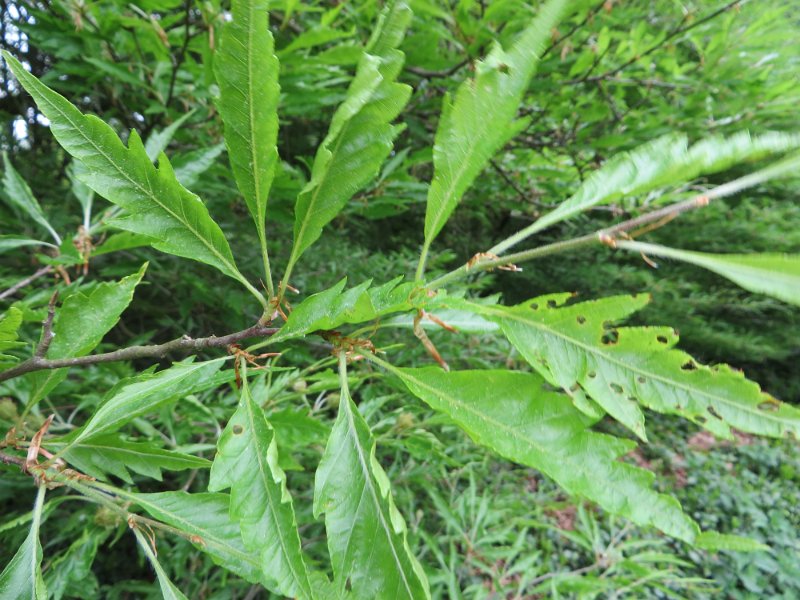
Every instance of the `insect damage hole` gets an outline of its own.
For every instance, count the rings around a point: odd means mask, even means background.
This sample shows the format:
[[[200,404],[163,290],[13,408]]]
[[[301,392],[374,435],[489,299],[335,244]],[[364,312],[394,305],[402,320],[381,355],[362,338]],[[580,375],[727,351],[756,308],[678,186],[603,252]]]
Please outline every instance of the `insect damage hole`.
[[[237,424],[232,427],[232,431],[234,435],[240,435],[244,432],[244,428],[242,426]]]
[[[619,338],[619,332],[615,329],[612,329],[605,331],[600,341],[605,345],[612,345],[616,344]]]

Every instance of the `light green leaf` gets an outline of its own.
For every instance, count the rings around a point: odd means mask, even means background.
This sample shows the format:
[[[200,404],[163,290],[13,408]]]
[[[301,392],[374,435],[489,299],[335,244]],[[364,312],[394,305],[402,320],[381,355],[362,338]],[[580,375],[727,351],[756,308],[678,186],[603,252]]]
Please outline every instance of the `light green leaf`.
[[[697,538],[694,546],[711,551],[717,551],[722,550],[740,552],[750,552],[769,551],[770,547],[753,539],[736,535],[728,534],[723,534],[712,531],[707,532],[702,532]]]
[[[405,0],[397,0],[387,4],[374,33],[359,63],[345,99],[333,116],[328,134],[318,148],[309,182],[299,195],[296,203],[293,249],[282,284],[287,284],[292,268],[301,255],[320,237],[323,227],[339,213],[350,198],[376,175],[393,146],[393,140],[402,128],[391,124],[410,98],[411,87],[396,82],[404,61],[404,54],[396,48],[402,40],[411,18],[411,11]]]
[[[202,148],[195,150],[176,156],[173,162],[175,176],[182,185],[188,188],[192,188],[197,183],[199,176],[208,170],[225,148],[225,144],[221,143],[207,148]]]
[[[106,479],[106,474],[110,474],[128,483],[133,484],[129,470],[159,481],[162,481],[162,470],[177,471],[189,469],[205,469],[211,467],[211,462],[202,458],[179,452],[164,449],[152,442],[134,442],[123,439],[116,434],[93,436],[71,446],[69,450],[60,453],[66,446],[65,442],[50,442],[48,448],[59,453],[72,466],[82,472],[98,479]]]
[[[11,349],[26,346],[23,342],[16,341],[18,337],[18,330],[22,323],[23,314],[21,310],[12,306],[5,312],[0,320],[0,363],[17,360],[15,357],[3,354],[3,351]]]
[[[46,246],[51,248],[58,249],[58,246],[45,242],[21,236],[2,234],[4,235],[0,235],[0,254],[22,247],[29,246]]]
[[[649,300],[648,295],[620,296],[559,307],[570,295],[562,294],[538,298],[514,307],[475,306],[475,310],[498,322],[506,336],[531,365],[551,383],[570,393],[584,392],[615,418],[644,439],[644,419],[640,405],[662,413],[681,415],[721,437],[732,438],[730,427],[746,432],[773,437],[794,435],[800,438],[800,410],[780,402],[760,390],[759,386],[726,365],[706,366],[699,364],[687,354],[673,348],[678,340],[677,332],[667,327],[609,327],[610,323],[617,322],[643,307]]]
[[[689,147],[688,138],[682,134],[669,134],[624,153],[617,154],[589,176],[572,196],[524,230],[492,248],[490,252],[499,254],[527,237],[556,223],[572,217],[594,206],[611,203],[627,196],[640,195],[666,185],[676,186],[690,181],[700,176],[722,171],[738,163],[754,160],[800,147],[800,136],[780,133],[769,133],[753,138],[745,131],[726,138],[717,136],[703,140]]]
[[[239,525],[229,518],[230,502],[229,496],[225,494],[190,494],[185,492],[137,493],[117,489],[113,492],[119,497],[137,504],[154,518],[180,530],[191,536],[196,536],[191,540],[198,549],[208,554],[216,563],[252,583],[265,583],[262,572],[261,558],[246,550],[242,541]]]
[[[85,183],[97,193],[126,210],[125,216],[114,220],[113,224],[123,229],[152,237],[157,240],[153,245],[156,249],[211,265],[244,285],[265,304],[263,298],[238,271],[227,241],[218,225],[212,220],[205,206],[199,198],[179,184],[165,155],[160,154],[158,169],[152,164],[137,133],[131,130],[127,148],[108,124],[91,115],[84,115],[67,100],[48,88],[32,75],[12,56],[4,51],[3,55],[18,80],[33,97],[42,112],[50,122],[52,133],[65,150],[87,167]]]
[[[92,256],[98,256],[114,252],[152,245],[153,239],[151,237],[124,231],[110,235],[101,245],[92,250]]]
[[[675,259],[708,269],[732,281],[748,291],[765,294],[795,305],[800,305],[800,255],[774,254],[714,254],[675,249],[653,244],[629,241],[620,241],[617,246],[624,249],[651,255]]]
[[[45,357],[53,359],[79,357],[87,355],[98,345],[108,331],[116,325],[122,313],[132,300],[134,291],[144,275],[147,266],[146,262],[138,272],[122,279],[118,282],[105,282],[94,287],[88,294],[78,291],[68,297],[57,312],[53,327],[54,336]],[[56,387],[66,376],[68,368],[36,372],[26,376],[31,384],[31,391],[28,403],[36,403]]]
[[[149,542],[141,532],[138,527],[132,527],[133,531],[138,543],[144,552],[155,571],[164,600],[187,600],[185,595],[174,585],[160,564]]]
[[[39,539],[39,531],[44,498],[46,490],[46,486],[40,486],[37,493],[29,535],[18,549],[12,559],[0,574],[0,599],[5,600],[47,600],[48,594],[41,572],[42,548]]]
[[[539,14],[518,37],[510,50],[506,51],[497,43],[486,59],[476,64],[476,76],[460,85],[453,100],[445,98],[433,151],[434,174],[428,194],[425,227],[425,242],[421,267],[424,263],[428,247],[441,230],[463,195],[494,154],[519,131],[520,123],[514,120],[523,96],[536,69],[539,56],[551,38],[551,31],[558,23],[568,4],[567,0],[550,0],[539,9]]]
[[[49,232],[55,241],[57,246],[61,244],[62,240],[58,234],[47,220],[39,204],[27,183],[20,175],[13,166],[8,156],[7,152],[3,152],[4,170],[3,184],[6,197],[15,205],[41,226]]]
[[[239,189],[255,222],[266,266],[266,239],[265,226],[267,202],[278,159],[277,141],[278,127],[277,109],[280,96],[280,88],[278,83],[279,63],[275,54],[273,37],[268,28],[268,0],[233,0],[232,5],[233,20],[225,25],[214,63],[214,70],[220,89],[220,97],[217,105],[225,127],[225,138],[232,169]]]
[[[215,385],[219,382],[214,376],[223,364],[225,359],[221,358],[212,361],[194,362],[190,359],[175,364],[155,374],[143,374],[113,389],[110,395],[94,413],[85,425],[66,438],[69,451],[79,444],[103,434],[114,432],[132,420],[150,412],[178,397],[186,396]]]
[[[345,355],[340,353],[341,396],[338,415],[316,474],[314,501],[314,516],[324,513],[328,543],[335,579],[343,590],[347,581],[356,598],[404,598],[417,599],[430,597],[427,580],[421,566],[411,552],[406,539],[406,525],[391,496],[390,482],[375,456],[376,444],[369,428],[350,397],[347,381]]]
[[[195,110],[192,110],[183,115],[161,131],[155,131],[150,135],[145,143],[145,152],[152,162],[155,162],[159,155],[166,150],[175,133],[185,121],[191,117]]]
[[[362,323],[390,313],[410,309],[409,296],[414,286],[413,282],[400,283],[402,277],[398,277],[378,287],[370,288],[371,280],[343,292],[346,278],[328,289],[308,297],[293,309],[283,327],[268,340],[269,344],[303,336],[310,332],[331,330],[345,323]]]
[[[209,482],[209,492],[231,488],[230,518],[240,524],[245,548],[260,558],[268,589],[285,596],[311,598],[313,594],[303,554],[291,497],[286,486],[286,475],[278,464],[278,453],[274,430],[267,420],[261,408],[252,398],[244,372],[243,377],[244,383],[238,408],[228,423],[219,440]]]
[[[691,542],[700,530],[693,520],[684,513],[676,499],[653,491],[654,474],[617,460],[636,447],[635,443],[608,435],[593,432],[588,428],[594,421],[577,410],[567,396],[544,390],[544,379],[536,374],[495,370],[447,372],[437,368],[406,369],[391,368],[413,393],[435,409],[449,416],[478,443],[488,447],[507,459],[538,469],[553,479],[571,494],[583,496],[597,503],[610,512],[624,516],[641,525],[651,525],[672,536]]]

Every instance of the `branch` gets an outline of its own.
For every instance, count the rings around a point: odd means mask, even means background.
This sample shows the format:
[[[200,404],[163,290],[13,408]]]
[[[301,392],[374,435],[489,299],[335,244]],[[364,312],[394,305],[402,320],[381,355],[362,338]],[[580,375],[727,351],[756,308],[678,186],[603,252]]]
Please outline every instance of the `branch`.
[[[47,274],[53,271],[53,267],[48,265],[39,269],[32,275],[20,281],[1,293],[0,294],[0,300],[2,300],[13,295],[22,288],[28,285],[34,281]]]
[[[426,69],[419,67],[407,66],[405,70],[421,77],[429,79],[434,78],[445,78],[450,76],[467,64],[469,63],[469,58],[467,58],[444,70],[436,71]]]
[[[161,358],[172,352],[182,351],[191,353],[210,348],[225,348],[230,345],[249,338],[270,336],[277,332],[278,328],[272,328],[261,325],[255,325],[247,329],[220,337],[212,336],[201,338],[192,338],[185,336],[160,345],[133,346],[106,353],[79,357],[56,359],[47,359],[37,354],[16,366],[0,373],[0,382],[8,380],[30,372],[68,367],[89,365],[146,358]]]
[[[442,287],[445,283],[465,277],[474,272],[485,271],[588,246],[598,243],[614,248],[616,237],[649,225],[646,231],[661,227],[683,213],[708,205],[711,200],[726,197],[796,170],[800,167],[800,155],[796,155],[765,168],[716,187],[694,197],[630,219],[608,228],[604,228],[583,236],[550,244],[500,257],[486,253],[478,254],[472,259],[460,267],[429,282],[425,287],[432,289]]]
[[[58,290],[52,294],[52,295],[48,304],[48,310],[47,315],[43,323],[43,329],[41,339],[34,353],[34,357],[42,359],[44,358],[55,336],[55,335],[52,329],[55,312],[55,306],[58,296]]]

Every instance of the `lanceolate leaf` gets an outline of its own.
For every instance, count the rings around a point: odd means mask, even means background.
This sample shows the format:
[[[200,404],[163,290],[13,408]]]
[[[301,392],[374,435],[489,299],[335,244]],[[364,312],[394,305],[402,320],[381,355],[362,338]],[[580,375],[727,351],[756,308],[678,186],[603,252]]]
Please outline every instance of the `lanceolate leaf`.
[[[348,580],[354,596],[358,598],[406,598],[417,599],[430,597],[427,581],[421,566],[411,552],[406,539],[406,525],[392,499],[389,480],[375,457],[375,441],[367,424],[358,411],[349,393],[345,368],[345,356],[340,354],[342,389],[338,415],[316,475],[314,502],[314,516],[325,513],[328,544],[336,582],[343,588]]]
[[[184,122],[191,117],[194,111],[190,111],[183,115],[161,131],[153,132],[148,138],[145,143],[145,150],[147,155],[151,161],[156,161],[160,154],[165,151],[176,132]]]
[[[294,243],[287,271],[287,276],[301,254],[320,237],[323,227],[339,213],[351,197],[374,177],[393,147],[393,141],[401,128],[391,124],[410,98],[411,87],[395,82],[404,62],[404,54],[396,49],[402,40],[411,17],[411,11],[405,0],[397,0],[388,4],[359,64],[344,101],[334,114],[328,134],[319,147],[312,170],[311,179],[298,197],[295,212]]]
[[[62,240],[58,234],[47,220],[39,204],[27,183],[19,174],[13,166],[6,152],[3,152],[4,169],[5,169],[3,181],[5,194],[10,201],[26,213],[31,218],[50,233],[55,241],[56,245],[60,245]]]
[[[58,249],[56,245],[22,236],[10,235],[0,235],[0,254],[22,247],[29,246],[47,246]]]
[[[678,414],[701,425],[718,436],[731,438],[731,426],[741,431],[774,437],[793,435],[800,437],[800,411],[775,399],[760,390],[759,386],[724,364],[711,367],[698,364],[691,356],[673,348],[679,339],[676,332],[668,327],[606,327],[643,307],[650,300],[647,295],[610,297],[600,300],[559,307],[570,295],[563,294],[535,299],[514,307],[478,307],[477,311],[497,321],[510,341],[533,367],[551,383],[571,393],[584,391],[605,410],[641,437],[645,437],[641,405],[662,413]]]
[[[484,61],[477,64],[475,78],[464,82],[459,88],[453,101],[446,97],[436,136],[433,153],[434,175],[428,194],[425,228],[425,240],[426,248],[439,233],[467,189],[492,157],[519,129],[520,123],[514,121],[519,105],[538,64],[539,56],[550,39],[552,31],[568,4],[567,0],[549,0],[529,26],[519,35],[512,48],[506,51],[497,44]]]
[[[653,244],[628,241],[621,241],[617,247],[651,255],[675,259],[708,269],[732,281],[748,291],[765,294],[795,305],[800,305],[800,255],[774,254],[714,254],[675,249]]]
[[[244,284],[259,297],[258,293],[244,278],[237,269],[227,241],[218,225],[212,220],[205,206],[199,198],[179,184],[165,155],[160,154],[157,168],[152,164],[137,133],[131,130],[127,148],[108,124],[91,115],[84,115],[67,100],[48,88],[32,75],[10,54],[3,52],[3,56],[22,85],[33,97],[42,112],[50,122],[52,133],[65,150],[87,167],[85,181],[94,191],[126,210],[126,216],[113,222],[121,228],[155,238],[153,246],[162,251],[206,263]]]
[[[240,525],[245,548],[259,558],[268,588],[284,596],[311,598],[313,593],[301,547],[292,501],[286,486],[286,475],[278,464],[278,454],[274,431],[261,408],[253,399],[248,388],[245,375],[239,407],[228,423],[219,440],[209,483],[210,492],[231,488],[230,518]]]
[[[114,432],[130,421],[159,407],[177,397],[188,395],[219,383],[214,376],[223,364],[223,359],[195,363],[190,360],[176,363],[169,368],[154,374],[144,374],[112,390],[110,397],[98,408],[84,426],[68,437],[68,447],[72,448],[87,440],[93,439],[102,434]]]
[[[57,312],[53,328],[54,336],[45,357],[50,359],[80,357],[89,354],[100,342],[108,331],[116,325],[122,313],[132,300],[135,288],[141,280],[147,267],[146,262],[138,272],[122,279],[118,282],[108,282],[99,284],[87,294],[79,291],[69,296]],[[31,386],[31,395],[28,403],[37,402],[48,393],[66,377],[67,368],[36,372],[28,376]]]
[[[225,126],[225,139],[234,176],[254,220],[262,245],[266,244],[265,224],[267,201],[278,158],[277,144],[278,123],[277,108],[280,95],[278,80],[279,64],[274,52],[274,41],[268,26],[267,0],[234,0],[232,4],[233,20],[225,26],[214,62],[215,75],[220,88],[218,107]]]
[[[211,467],[211,462],[203,458],[164,449],[152,442],[133,442],[125,440],[118,435],[111,434],[97,436],[74,445],[61,455],[71,466],[86,474],[99,479],[105,479],[108,473],[128,483],[133,483],[129,470],[160,481],[162,480],[162,470],[177,471],[189,469],[203,469]],[[48,449],[58,452],[65,447],[65,443],[48,443]]]
[[[114,494],[138,505],[154,518],[180,530],[191,536],[196,536],[192,540],[196,547],[210,555],[215,563],[253,583],[264,583],[261,559],[245,549],[241,537],[239,524],[229,519],[230,500],[227,494],[191,494],[184,492],[169,492],[149,494],[129,492],[119,489]]]
[[[642,194],[666,185],[678,185],[692,180],[701,175],[722,171],[737,163],[763,158],[772,154],[781,153],[800,147],[800,136],[777,133],[769,133],[753,138],[746,132],[741,132],[727,138],[714,137],[698,142],[689,148],[688,139],[684,134],[669,134],[627,152],[618,154],[589,176],[574,194],[555,209],[509,240],[494,247],[491,252],[501,252],[529,236],[556,223],[574,216],[594,206],[614,202],[626,196]]]
[[[488,447],[507,459],[538,469],[556,481],[569,493],[583,496],[597,503],[610,512],[624,516],[641,525],[651,525],[675,537],[691,542],[699,531],[693,520],[684,514],[675,498],[653,492],[654,473],[618,461],[619,457],[635,448],[634,442],[590,431],[591,420],[578,411],[567,396],[543,389],[544,380],[536,374],[505,371],[475,371],[445,372],[438,368],[392,369],[413,393],[435,409],[448,415],[478,443]]]
[[[48,594],[41,572],[42,548],[39,539],[39,530],[46,487],[42,485],[38,489],[29,535],[19,548],[9,563],[0,574],[0,598],[19,600],[47,600]]]

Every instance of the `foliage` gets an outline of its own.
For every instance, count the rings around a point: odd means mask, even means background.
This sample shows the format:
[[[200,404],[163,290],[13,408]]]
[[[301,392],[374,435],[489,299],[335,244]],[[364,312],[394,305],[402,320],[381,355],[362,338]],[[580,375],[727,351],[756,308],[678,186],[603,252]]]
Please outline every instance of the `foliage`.
[[[346,598],[546,596],[603,597],[731,594],[738,586],[762,595],[796,587],[797,573],[778,551],[797,547],[788,502],[772,508],[756,496],[761,485],[778,494],[796,479],[793,464],[754,475],[759,466],[795,454],[800,413],[770,376],[768,392],[723,362],[752,361],[736,337],[749,324],[688,314],[674,299],[685,289],[697,307],[723,298],[763,316],[770,333],[751,331],[776,361],[792,361],[792,339],[772,315],[794,322],[799,301],[796,214],[780,200],[795,194],[800,142],[790,110],[797,99],[792,6],[687,3],[681,16],[669,1],[652,7],[558,0],[537,3],[356,2],[335,4],[234,0],[230,10],[215,2],[142,7],[106,0],[100,3],[3,8],[5,133],[0,236],[0,418],[3,428],[1,498],[8,505],[0,586],[3,597],[254,597]],[[740,452],[749,485],[734,491],[729,475],[707,475],[732,457],[697,452],[697,439],[749,440]],[[630,260],[638,254],[649,264],[667,257],[703,269],[663,281]],[[677,332],[663,322],[684,329],[698,357],[677,349]],[[710,355],[698,332],[715,332],[726,342]],[[576,299],[564,290],[594,291],[600,299]],[[756,295],[718,286],[718,275]],[[732,518],[731,505],[743,506],[748,519]],[[707,478],[695,489],[685,486],[687,477]],[[634,241],[648,233],[659,243]]]

